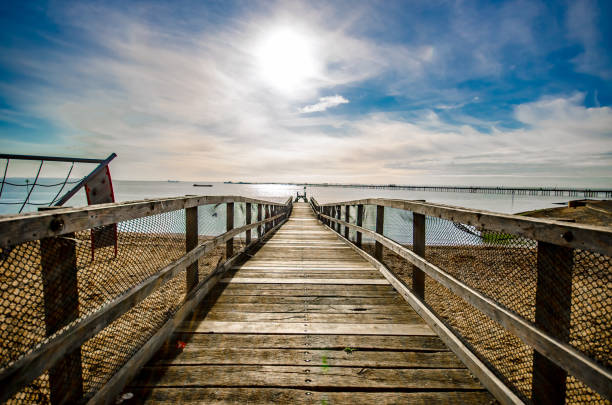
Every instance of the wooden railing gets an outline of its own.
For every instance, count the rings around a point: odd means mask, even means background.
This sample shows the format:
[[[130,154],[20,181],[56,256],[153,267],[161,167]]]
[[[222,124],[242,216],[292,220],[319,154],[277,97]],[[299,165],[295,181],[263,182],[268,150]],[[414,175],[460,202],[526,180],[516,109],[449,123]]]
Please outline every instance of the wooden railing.
[[[107,204],[76,208],[65,208],[30,214],[0,217],[0,247],[3,253],[3,272],[22,272],[24,280],[40,270],[44,287],[43,296],[47,337],[25,349],[24,354],[12,362],[3,361],[3,366],[0,370],[0,402],[7,401],[20,392],[47,370],[49,377],[49,400],[53,403],[77,403],[89,400],[95,403],[112,403],[122,388],[158,349],[180,323],[198,304],[221,278],[223,273],[242,257],[244,252],[260,242],[287,220],[292,208],[291,197],[284,204],[236,196],[192,196]],[[183,256],[162,267],[153,275],[137,283],[94,311],[79,317],[79,286],[76,281],[78,271],[75,232],[178,211],[184,210],[185,248]],[[84,393],[81,359],[81,346],[86,342],[136,306],[182,272],[185,272],[186,288],[185,299],[171,318],[164,323],[151,338],[138,349],[97,392]],[[203,242],[199,242],[197,206],[226,204],[226,232]],[[198,259],[225,243],[225,260],[203,279],[198,273]],[[246,222],[245,226],[234,227],[234,203],[245,203]],[[245,232],[245,247],[238,252],[234,252],[234,238]],[[30,246],[29,254],[41,255],[41,258],[12,255],[21,246]],[[10,296],[4,295],[0,311],[9,310]],[[257,220],[252,222],[251,210],[257,205]],[[36,268],[20,268],[26,260]],[[29,317],[28,312],[18,316]]]
[[[346,239],[349,238],[349,229],[355,231],[354,247],[376,266],[402,295],[481,381],[504,404],[525,400],[536,403],[563,404],[566,400],[566,382],[568,374],[585,384],[608,401],[612,399],[612,370],[610,368],[609,346],[605,349],[605,341],[609,342],[612,327],[612,314],[609,311],[612,304],[612,295],[609,293],[610,256],[612,256],[612,228],[570,224],[521,216],[500,214],[418,201],[375,199],[320,204],[313,198],[309,202],[321,221]],[[533,319],[527,319],[466,282],[459,274],[466,272],[465,266],[454,275],[426,259],[426,217],[440,218],[450,222],[467,225],[478,231],[496,231],[498,234],[533,242],[524,250],[536,258],[534,268],[529,270],[536,274],[535,299],[530,303],[534,309]],[[513,376],[492,367],[486,356],[474,349],[477,345],[455,328],[451,327],[430,307],[429,297],[425,296],[426,275],[487,316],[533,349],[530,393],[521,392],[505,383]],[[594,303],[599,308],[604,308],[602,323],[603,336],[592,336],[593,339],[604,339],[604,350],[608,350],[608,358],[591,358],[569,343],[570,329],[577,326],[569,324],[572,316],[572,276],[574,254],[579,251],[604,263],[604,269],[591,269],[598,288],[605,289],[603,302]],[[412,212],[412,250],[383,235],[385,207]],[[412,280],[404,280],[383,264],[383,246],[413,265]],[[364,206],[376,206],[375,231],[364,227]],[[363,251],[363,237],[375,241],[374,258]],[[349,222],[349,206],[356,211],[353,223]],[[582,298],[575,291],[574,300]],[[595,393],[592,400],[598,400]]]

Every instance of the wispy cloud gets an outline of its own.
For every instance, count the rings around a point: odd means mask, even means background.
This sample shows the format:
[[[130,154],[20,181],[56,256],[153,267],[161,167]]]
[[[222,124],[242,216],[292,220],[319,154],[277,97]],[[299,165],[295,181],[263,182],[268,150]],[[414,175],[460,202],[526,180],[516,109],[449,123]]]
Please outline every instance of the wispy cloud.
[[[340,95],[336,95],[332,96],[328,96],[319,98],[319,102],[314,104],[302,107],[299,111],[303,113],[321,112],[333,107],[343,104],[349,103],[349,100]]]

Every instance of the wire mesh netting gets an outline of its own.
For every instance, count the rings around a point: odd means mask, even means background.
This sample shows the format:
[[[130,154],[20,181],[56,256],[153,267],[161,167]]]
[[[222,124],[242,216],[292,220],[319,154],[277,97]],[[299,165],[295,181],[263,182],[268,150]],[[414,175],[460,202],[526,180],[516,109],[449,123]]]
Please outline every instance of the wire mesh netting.
[[[0,158],[0,214],[8,214],[35,211],[38,207],[51,206],[57,203],[65,193],[69,191],[85,178],[87,174],[96,168],[97,164],[72,161],[68,157],[66,161],[30,160],[21,160],[17,155],[11,159]]]
[[[0,369],[6,368],[25,355],[42,346],[52,337],[97,311],[147,279],[185,254],[185,210],[179,210],[117,223],[113,225],[16,245],[2,250],[0,256]],[[69,355],[12,397],[8,403],[45,403],[50,401],[51,385],[61,391],[81,390],[80,381],[74,376],[83,375],[82,391],[85,398],[93,396],[181,306],[186,294],[186,274],[182,271],[133,308],[118,318],[84,343],[80,349]],[[211,205],[198,206],[199,243],[204,242],[226,231],[226,205]],[[225,260],[225,243],[199,259],[199,276],[200,282]],[[236,244],[234,251],[245,245],[240,239]],[[234,205],[236,211],[245,210],[238,204]],[[238,219],[236,226],[244,223],[244,219]],[[72,386],[76,380],[80,387]]]
[[[610,257],[585,250],[563,248],[540,243],[531,239],[479,227],[427,216],[425,225],[426,248],[425,259],[449,274],[554,336],[608,368],[612,365],[612,269]],[[500,325],[434,280],[426,276],[425,289],[425,302],[437,315],[496,375],[524,400],[532,400],[534,350]],[[413,214],[408,211],[384,207],[384,235],[412,250]],[[607,403],[602,397],[571,375],[566,380],[566,403]],[[407,261],[389,250],[383,249],[383,262],[411,287],[412,267]],[[376,206],[365,206],[363,227],[375,231]],[[364,235],[364,249],[374,255],[374,241]],[[543,302],[536,317],[536,292],[540,284],[546,293],[540,293],[539,298]]]

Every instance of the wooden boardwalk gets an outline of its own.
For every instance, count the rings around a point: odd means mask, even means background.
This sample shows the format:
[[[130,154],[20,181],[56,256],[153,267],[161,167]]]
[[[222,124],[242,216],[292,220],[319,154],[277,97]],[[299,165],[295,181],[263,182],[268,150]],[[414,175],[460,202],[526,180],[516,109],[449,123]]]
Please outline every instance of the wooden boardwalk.
[[[134,393],[134,402],[171,403],[329,403],[403,403],[491,403],[492,397],[372,265],[316,220],[308,204],[294,204],[292,216],[251,259],[231,271],[191,317],[179,327],[171,340],[124,390]]]

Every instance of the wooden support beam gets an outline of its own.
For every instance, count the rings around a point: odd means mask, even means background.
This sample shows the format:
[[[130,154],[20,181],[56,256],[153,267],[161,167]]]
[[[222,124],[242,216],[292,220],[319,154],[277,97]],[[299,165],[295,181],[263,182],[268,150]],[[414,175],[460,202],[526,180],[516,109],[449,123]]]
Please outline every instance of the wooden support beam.
[[[356,224],[359,228],[363,226],[363,224],[364,204],[358,204],[357,207],[357,215]],[[358,231],[356,233],[356,245],[359,247],[363,246],[362,245],[362,233]]]
[[[426,218],[424,214],[413,213],[413,252],[417,255],[425,259],[425,245],[426,247],[425,234]],[[424,295],[425,291],[425,276],[422,270],[420,270],[417,266],[413,265],[412,274],[412,288],[414,295],[423,300],[425,299]]]
[[[251,223],[252,217],[252,210],[251,203],[246,203],[245,214],[245,224],[247,225]],[[246,235],[245,240],[246,245],[249,245],[251,241],[251,231],[250,229],[246,231]]]
[[[537,280],[535,322],[536,326],[565,343],[569,341],[571,309],[572,272],[573,262],[573,249],[538,241],[537,264]],[[536,350],[534,350],[533,359],[532,399],[534,403],[549,405],[565,404],[567,372]]]
[[[226,231],[230,231],[234,226],[234,203],[229,201],[226,205]],[[233,256],[233,237],[226,242],[226,260]]]
[[[345,222],[349,222],[349,219],[350,205],[346,205],[345,208]],[[349,229],[350,228],[346,227],[344,229],[344,237],[347,239],[349,239]]]
[[[196,207],[185,208],[186,224],[186,252],[188,252],[195,248],[198,244],[198,208]],[[187,293],[193,289],[197,284],[199,280],[198,267],[198,261],[196,261],[188,267],[186,273],[186,289]]]
[[[382,235],[384,231],[384,206],[380,205],[377,205],[376,224],[376,233]],[[375,258],[383,264],[383,245],[379,241],[375,241]]]
[[[262,221],[262,204],[257,204],[257,220],[258,222]],[[261,225],[257,227],[258,239],[262,237],[262,227]]]
[[[338,205],[336,207],[336,217],[337,219],[341,219],[341,207],[342,206]],[[340,234],[341,232],[341,227],[340,223],[336,223],[337,227],[336,231]]]
[[[77,274],[76,240],[74,234],[69,234],[59,237],[40,239],[41,268],[43,287],[46,334],[50,336],[79,317]],[[49,378],[50,399],[52,404],[76,403],[81,401],[83,394],[83,382],[80,346],[68,353],[48,370]]]

